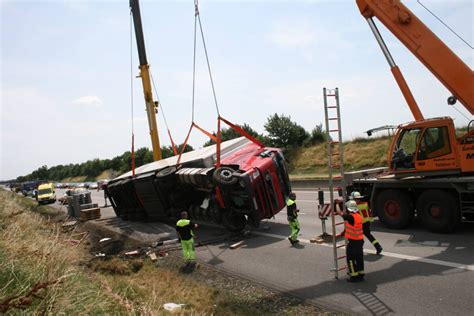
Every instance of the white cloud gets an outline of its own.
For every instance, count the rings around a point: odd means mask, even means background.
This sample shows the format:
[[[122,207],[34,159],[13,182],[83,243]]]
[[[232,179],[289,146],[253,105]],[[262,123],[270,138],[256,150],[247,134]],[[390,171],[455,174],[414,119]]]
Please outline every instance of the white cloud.
[[[81,97],[72,101],[73,104],[76,104],[90,106],[99,106],[103,105],[103,103],[101,99],[99,97],[95,96],[85,96]]]

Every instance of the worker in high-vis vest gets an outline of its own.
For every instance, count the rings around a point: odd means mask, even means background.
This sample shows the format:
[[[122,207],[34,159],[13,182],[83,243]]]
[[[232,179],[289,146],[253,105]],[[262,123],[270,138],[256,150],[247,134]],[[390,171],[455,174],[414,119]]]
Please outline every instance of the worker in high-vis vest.
[[[365,274],[364,269],[363,248],[364,238],[362,224],[362,218],[359,212],[357,204],[354,200],[350,200],[346,203],[346,207],[349,213],[343,213],[341,210],[337,211],[338,215],[342,216],[345,222],[345,238],[347,239],[346,254],[347,265],[349,277],[346,281],[351,282],[360,282],[364,280],[364,276]]]
[[[192,222],[188,218],[188,213],[184,210],[181,214],[181,218],[176,224],[176,230],[181,243],[182,248],[183,256],[186,266],[193,265],[195,264],[196,257],[194,247],[194,236],[193,229],[198,227],[198,225]]]
[[[286,203],[287,205],[287,219],[291,230],[291,234],[288,238],[288,239],[292,245],[299,242],[298,238],[298,234],[300,231],[300,227],[298,219],[298,214],[296,214],[300,211],[297,209],[296,200],[296,194],[292,192],[291,191],[288,198]]]
[[[383,249],[379,242],[371,233],[371,223],[374,219],[372,216],[371,211],[369,207],[368,202],[362,200],[364,197],[357,191],[353,191],[350,196],[356,202],[358,207],[359,213],[362,217],[363,225],[363,231],[365,236],[372,244],[375,247],[377,255],[381,253]]]

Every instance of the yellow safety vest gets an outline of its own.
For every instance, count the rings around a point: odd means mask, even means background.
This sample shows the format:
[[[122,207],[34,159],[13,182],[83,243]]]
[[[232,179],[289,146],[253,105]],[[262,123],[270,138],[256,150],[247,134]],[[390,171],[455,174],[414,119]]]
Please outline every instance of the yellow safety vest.
[[[371,216],[371,213],[368,204],[368,202],[360,202],[356,201],[358,208],[359,211],[358,212],[362,218],[362,223],[371,222],[374,220]]]

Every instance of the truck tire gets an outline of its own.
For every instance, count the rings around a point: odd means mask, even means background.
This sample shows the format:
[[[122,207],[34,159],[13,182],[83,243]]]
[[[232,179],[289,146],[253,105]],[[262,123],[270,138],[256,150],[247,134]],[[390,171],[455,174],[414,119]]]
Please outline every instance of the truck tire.
[[[234,185],[238,182],[238,178],[234,177],[233,174],[235,170],[229,167],[223,166],[216,169],[213,174],[213,178],[216,183],[223,186],[230,186]]]
[[[230,211],[226,211],[222,216],[222,222],[223,226],[231,232],[235,233],[240,232],[244,229],[247,223],[247,221],[244,215],[243,214],[239,214],[235,212]]]
[[[442,233],[449,233],[453,231],[460,222],[460,215],[458,202],[452,194],[446,191],[440,190],[427,190],[420,195],[417,201],[416,207],[418,216],[419,216],[424,227],[433,232]]]
[[[375,209],[380,220],[387,227],[395,229],[402,229],[409,225],[414,216],[413,204],[411,201],[410,197],[405,191],[389,189],[380,192],[375,199]]]
[[[159,178],[165,178],[176,173],[177,169],[175,166],[170,166],[163,169],[162,169],[156,173],[156,177]]]

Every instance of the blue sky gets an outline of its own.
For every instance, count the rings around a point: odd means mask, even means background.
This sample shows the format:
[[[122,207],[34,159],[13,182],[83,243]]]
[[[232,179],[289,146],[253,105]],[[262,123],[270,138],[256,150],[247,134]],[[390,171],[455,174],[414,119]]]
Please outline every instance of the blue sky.
[[[111,158],[131,148],[131,51],[133,76],[138,75],[138,60],[134,38],[130,48],[130,17],[127,1],[10,1],[0,0],[1,20],[1,162],[0,179],[7,179],[26,174],[41,166],[83,162],[95,158]],[[247,1],[201,0],[200,9],[221,115],[238,124],[247,123],[261,133],[268,116],[274,113],[290,115],[292,119],[309,130],[324,120],[322,88],[340,88],[343,131],[343,138],[348,139],[363,135],[363,131],[374,127],[411,121],[412,117],[395,83],[384,58],[368,26],[353,0],[329,1]],[[182,143],[191,122],[192,61],[194,16],[193,1],[140,1],[148,59],[174,140]],[[467,125],[467,120],[445,103],[449,93],[418,61],[406,48],[378,23],[394,58],[404,74],[425,117],[452,116],[458,126]],[[425,4],[472,45],[473,41],[473,3],[468,0],[433,1],[423,0]],[[195,122],[211,131],[216,129],[216,116],[202,46],[198,45]],[[472,68],[473,51],[445,28],[415,1],[403,1],[408,7]],[[133,78],[135,147],[151,147],[140,79]],[[170,144],[160,113],[158,119],[161,143]],[[189,141],[193,146],[200,147],[206,139],[196,130]],[[458,109],[468,117],[469,113],[459,105]]]

